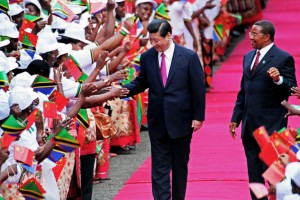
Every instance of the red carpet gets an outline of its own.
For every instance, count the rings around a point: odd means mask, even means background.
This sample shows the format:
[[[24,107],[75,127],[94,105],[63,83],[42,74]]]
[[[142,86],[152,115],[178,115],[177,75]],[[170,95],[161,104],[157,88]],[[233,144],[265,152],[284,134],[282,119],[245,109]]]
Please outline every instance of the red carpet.
[[[240,129],[238,129],[238,137],[234,141],[229,135],[228,130],[228,126],[237,93],[239,89],[242,69],[242,63],[243,55],[251,49],[251,44],[247,35],[245,40],[240,43],[227,61],[223,63],[220,69],[214,76],[213,90],[207,94],[206,120],[201,130],[194,134],[189,166],[189,173],[186,200],[249,200],[250,198],[247,179],[246,162],[243,149],[240,138]],[[265,11],[265,18],[273,22],[276,28],[275,43],[277,46],[291,53],[295,57],[297,67],[300,62],[300,37],[296,37],[300,31],[299,23],[300,19],[300,2],[289,0],[270,0]],[[152,199],[151,189],[150,158],[148,158],[132,176],[116,196],[114,200],[145,200]],[[299,117],[293,117],[288,121],[292,127],[299,127]],[[300,100],[293,98],[292,101],[300,105]],[[297,77],[299,78],[299,73],[297,70]]]

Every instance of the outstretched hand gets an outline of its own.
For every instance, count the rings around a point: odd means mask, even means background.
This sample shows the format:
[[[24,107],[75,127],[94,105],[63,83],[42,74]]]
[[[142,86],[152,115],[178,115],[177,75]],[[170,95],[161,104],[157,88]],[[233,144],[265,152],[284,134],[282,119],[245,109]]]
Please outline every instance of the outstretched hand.
[[[282,104],[288,111],[289,112],[285,114],[285,118],[289,116],[298,115],[300,116],[300,110],[295,107],[285,100],[281,102],[281,106]]]
[[[127,69],[122,69],[124,70],[120,70],[116,72],[108,77],[109,81],[112,82],[122,79],[127,79],[128,77]]]
[[[110,91],[112,94],[114,98],[121,97],[125,97],[129,94],[129,90],[127,88],[123,88],[119,86],[112,86],[111,91]]]
[[[73,124],[73,118],[69,118],[69,117],[63,121],[57,126],[55,128],[53,134],[56,135],[64,128],[68,130],[70,130]]]
[[[84,83],[82,84],[82,88],[81,92],[83,96],[87,97],[92,95],[96,93],[97,92],[97,88],[96,84],[92,83]]]
[[[298,98],[300,98],[300,88],[296,87],[292,87],[291,90],[294,92],[290,95],[295,96]]]
[[[96,66],[101,69],[104,67],[107,61],[106,59],[107,59],[109,53],[107,52],[109,51],[103,51],[98,57],[96,62]]]

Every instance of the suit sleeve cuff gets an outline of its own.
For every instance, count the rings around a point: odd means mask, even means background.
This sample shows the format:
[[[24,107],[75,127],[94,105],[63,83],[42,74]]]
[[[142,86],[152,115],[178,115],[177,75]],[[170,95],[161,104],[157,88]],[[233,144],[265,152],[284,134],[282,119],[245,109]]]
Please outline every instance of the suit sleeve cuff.
[[[277,85],[281,85],[283,82],[283,77],[281,76],[279,76],[279,81],[275,82],[275,81],[273,82]]]

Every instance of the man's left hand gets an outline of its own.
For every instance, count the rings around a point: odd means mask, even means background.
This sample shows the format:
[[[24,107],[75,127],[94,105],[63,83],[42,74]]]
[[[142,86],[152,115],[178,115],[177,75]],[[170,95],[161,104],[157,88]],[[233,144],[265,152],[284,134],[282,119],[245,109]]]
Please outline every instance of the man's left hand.
[[[194,120],[192,122],[192,127],[194,132],[198,130],[202,127],[203,122],[202,121]]]
[[[274,67],[271,67],[267,72],[269,76],[269,77],[273,79],[273,81],[278,82],[280,79],[280,73],[278,69]]]

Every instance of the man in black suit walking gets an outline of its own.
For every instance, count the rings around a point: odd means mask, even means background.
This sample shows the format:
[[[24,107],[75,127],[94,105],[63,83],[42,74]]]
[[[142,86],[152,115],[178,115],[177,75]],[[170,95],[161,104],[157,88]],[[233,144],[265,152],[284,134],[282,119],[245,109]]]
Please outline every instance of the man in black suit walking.
[[[148,124],[152,157],[152,192],[155,200],[168,200],[172,198],[174,200],[183,200],[185,196],[187,180],[190,145],[193,132],[201,128],[205,114],[205,90],[203,70],[199,60],[198,56],[195,52],[175,44],[172,40],[172,30],[170,24],[165,20],[154,19],[148,26],[147,30],[150,32],[150,41],[153,47],[141,55],[140,64],[141,71],[138,77],[129,84],[124,86],[129,89],[131,96],[144,91],[149,87]],[[172,170],[172,193],[171,195],[170,174]]]
[[[229,132],[234,139],[236,135],[235,130],[242,120],[242,141],[245,151],[247,162],[249,182],[256,182],[265,183],[262,174],[266,168],[262,161],[258,158],[260,148],[253,136],[253,131],[261,126],[265,126],[269,134],[279,130],[287,125],[287,118],[284,117],[287,111],[281,104],[282,100],[287,100],[291,93],[291,88],[296,85],[294,58],[288,53],[278,48],[274,43],[275,28],[271,21],[263,20],[257,22],[253,25],[249,34],[253,50],[244,56],[243,65],[243,73],[240,90],[238,94],[233,113],[229,127]],[[253,193],[251,192],[252,199],[257,199]]]

